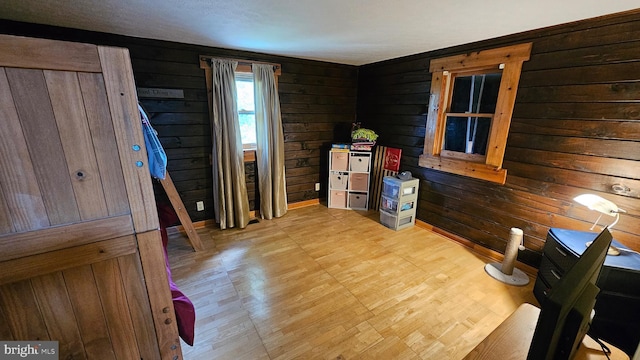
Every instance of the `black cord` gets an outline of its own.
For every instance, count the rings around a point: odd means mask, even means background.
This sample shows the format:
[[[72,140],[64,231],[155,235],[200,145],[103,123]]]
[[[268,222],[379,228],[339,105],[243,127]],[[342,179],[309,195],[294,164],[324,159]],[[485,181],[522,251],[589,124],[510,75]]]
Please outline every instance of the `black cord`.
[[[605,343],[600,340],[599,338],[595,337],[593,337],[593,340],[600,345],[604,354],[608,360],[610,360],[610,359],[609,355],[611,354],[611,350],[607,347]]]

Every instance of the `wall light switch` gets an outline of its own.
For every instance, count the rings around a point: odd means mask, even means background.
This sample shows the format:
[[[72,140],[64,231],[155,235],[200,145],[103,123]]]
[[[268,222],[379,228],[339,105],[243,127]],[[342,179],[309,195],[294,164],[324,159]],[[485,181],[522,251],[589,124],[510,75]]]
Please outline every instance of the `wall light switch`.
[[[315,191],[320,191],[320,183],[315,183]]]
[[[203,201],[199,201],[197,202],[196,203],[197,211],[203,211],[204,209],[204,205]]]

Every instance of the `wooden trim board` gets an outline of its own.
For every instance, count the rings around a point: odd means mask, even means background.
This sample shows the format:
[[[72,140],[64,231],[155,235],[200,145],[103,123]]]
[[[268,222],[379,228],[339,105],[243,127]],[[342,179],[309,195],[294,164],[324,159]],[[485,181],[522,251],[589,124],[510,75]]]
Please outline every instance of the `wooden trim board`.
[[[466,247],[484,257],[498,262],[502,262],[504,258],[504,254],[498,252],[487,248],[473,242],[469,240],[439,228],[433,226],[420,220],[415,221],[416,226],[423,228],[444,236],[465,247]],[[538,272],[538,269],[518,261],[516,263],[516,267],[531,276],[536,277]]]

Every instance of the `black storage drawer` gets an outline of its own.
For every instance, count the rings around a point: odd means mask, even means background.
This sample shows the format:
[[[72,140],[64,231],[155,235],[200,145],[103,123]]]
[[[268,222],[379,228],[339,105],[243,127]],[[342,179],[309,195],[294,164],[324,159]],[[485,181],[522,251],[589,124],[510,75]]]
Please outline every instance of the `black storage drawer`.
[[[564,271],[555,266],[555,264],[549,260],[546,254],[543,254],[541,263],[538,272],[538,276],[543,278],[545,281],[551,288],[556,285],[556,284],[564,274]]]
[[[565,240],[566,236],[566,230],[562,229],[552,229],[548,232],[544,249],[544,255],[546,256],[557,265],[560,270],[564,272],[568,271],[579,259],[579,255],[574,252],[570,246],[568,247],[559,240],[559,238]],[[579,245],[583,248],[580,254],[586,249],[585,243],[590,240],[586,240]]]
[[[533,291],[536,298],[540,302],[546,297],[548,293],[547,293],[550,288],[542,278],[542,277],[538,276],[534,285]]]

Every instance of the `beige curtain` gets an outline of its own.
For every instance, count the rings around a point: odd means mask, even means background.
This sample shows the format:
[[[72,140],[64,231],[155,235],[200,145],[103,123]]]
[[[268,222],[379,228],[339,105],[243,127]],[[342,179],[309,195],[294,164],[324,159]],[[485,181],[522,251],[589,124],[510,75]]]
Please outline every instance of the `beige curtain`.
[[[284,152],[284,139],[280,109],[280,105],[273,65],[264,64],[252,64],[254,80],[255,110],[257,143],[256,158],[260,199],[260,211],[262,218],[267,219],[283,216],[287,211],[287,201],[285,177]]]
[[[249,206],[245,178],[243,148],[240,133],[236,96],[235,73],[237,62],[223,59],[211,59],[212,75],[212,137],[213,147],[212,152],[214,212],[221,229],[236,227],[245,228],[249,221]]]

